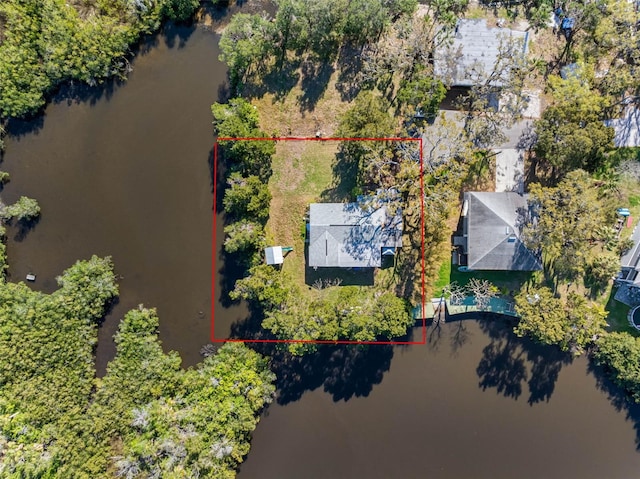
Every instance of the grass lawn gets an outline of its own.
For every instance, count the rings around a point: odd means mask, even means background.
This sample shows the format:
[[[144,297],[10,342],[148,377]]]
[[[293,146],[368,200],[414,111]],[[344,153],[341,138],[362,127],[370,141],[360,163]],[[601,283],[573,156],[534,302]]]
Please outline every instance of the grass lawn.
[[[452,266],[450,258],[447,258],[440,266],[437,279],[434,285],[434,290],[433,297],[439,297],[442,295],[443,289],[446,285],[450,284],[451,280]]]
[[[608,331],[627,332],[636,335],[637,331],[629,325],[627,317],[630,307],[614,299],[615,290],[613,290],[606,305],[606,310],[609,314],[607,318],[607,321],[609,325]]]
[[[304,249],[305,217],[310,203],[318,202],[323,191],[331,187],[333,182],[332,165],[338,145],[338,141],[322,142],[294,140],[278,142],[273,160],[273,174],[268,184],[272,195],[269,219],[267,225],[267,237],[270,245],[293,246],[294,250],[286,256],[282,269],[289,272],[301,286],[305,281],[305,262]]]
[[[263,76],[255,80],[259,83],[251,87],[245,92],[260,113],[261,123],[260,127],[269,134],[276,136],[313,137],[318,131],[325,137],[335,136],[340,116],[349,108],[351,98],[345,97],[338,88],[341,71],[337,64],[319,64],[298,59],[282,71]]]
[[[462,286],[468,283],[471,278],[483,279],[487,280],[500,289],[501,293],[506,296],[512,296],[516,294],[523,285],[533,280],[533,272],[507,271],[485,271],[459,272],[456,266],[451,271],[449,282],[456,282]]]

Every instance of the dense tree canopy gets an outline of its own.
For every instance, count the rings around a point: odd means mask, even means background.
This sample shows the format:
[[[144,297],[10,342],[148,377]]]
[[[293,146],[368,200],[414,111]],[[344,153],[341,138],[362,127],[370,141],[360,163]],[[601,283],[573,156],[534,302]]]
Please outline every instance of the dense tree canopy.
[[[362,341],[373,341],[383,338],[388,339],[405,335],[413,321],[404,300],[389,292],[381,292],[369,287],[343,286],[330,286],[319,290],[317,295],[311,296],[302,294],[292,278],[284,271],[279,271],[271,266],[262,264],[249,269],[249,276],[238,281],[230,297],[235,299],[242,298],[258,303],[267,316],[261,325],[283,339],[308,340],[331,340],[346,339]],[[294,344],[289,345],[289,350],[295,354],[302,354],[314,349],[313,345]]]
[[[640,338],[631,335],[623,332],[614,332],[606,335],[599,340],[597,346],[594,356],[597,362],[603,365],[611,374],[615,382],[622,387],[627,390],[635,402],[640,403]]]
[[[128,69],[127,58],[129,46],[138,40],[142,34],[156,30],[164,18],[184,20],[190,17],[198,6],[198,0],[159,0],[154,2],[117,0],[108,1],[96,0],[67,2],[63,0],[45,0],[34,2],[19,0],[7,0],[0,3],[0,118],[23,117],[42,107],[47,93],[64,80],[77,80],[91,84],[96,84],[113,75],[124,76]]]
[[[19,221],[29,221],[37,218],[40,214],[40,207],[36,200],[23,196],[21,196],[14,204],[4,207],[0,212],[0,216],[6,220],[15,219]]]
[[[229,138],[266,138],[270,136],[259,129],[259,117],[256,108],[248,101],[242,98],[233,98],[226,104],[214,103],[211,107],[214,119],[214,128],[218,137]],[[267,182],[271,174],[271,158],[275,151],[275,142],[267,140],[246,141],[241,139],[232,141],[221,141],[224,156],[230,160],[232,169],[239,172],[244,176],[254,175],[259,177],[262,182]]]
[[[575,354],[580,354],[588,344],[594,341],[604,330],[607,325],[606,321],[607,313],[602,306],[591,302],[579,295],[574,293],[569,294],[566,300],[555,296],[549,288],[541,287],[521,291],[516,297],[516,310],[521,319],[515,329],[516,334],[520,336],[528,335],[545,344],[558,344],[562,350],[570,350]]]
[[[256,176],[242,177],[238,172],[234,172],[228,177],[227,182],[228,186],[223,199],[223,205],[226,213],[238,217],[254,220],[265,223],[269,214],[269,206],[271,199],[271,194],[266,184],[262,183],[260,179]]]
[[[252,253],[260,251],[266,246],[265,234],[263,225],[243,219],[224,227],[225,236],[224,246],[226,253],[232,253],[243,252],[243,259],[251,263],[253,259]]]
[[[262,357],[240,344],[227,344],[196,368],[185,371],[180,368],[180,357],[175,353],[165,354],[158,340],[158,319],[154,310],[141,308],[126,315],[116,336],[117,353],[102,379],[95,380],[93,349],[97,339],[97,321],[104,313],[106,305],[118,292],[111,260],[94,257],[74,265],[59,278],[60,289],[49,295],[33,291],[24,284],[0,283],[0,477],[34,477],[92,479],[98,477],[234,477],[236,468],[248,451],[250,434],[257,424],[257,413],[272,399],[274,378]]]
[[[280,41],[283,49],[302,51],[307,50],[314,52],[324,59],[330,58],[344,41],[360,45],[377,39],[388,25],[402,16],[411,15],[417,6],[417,0],[328,0],[320,2],[312,0],[277,0],[278,10],[276,17],[276,24],[281,35]]]
[[[546,263],[557,268],[559,273],[569,278],[584,274],[584,269],[589,252],[594,243],[603,241],[603,227],[607,224],[604,204],[594,183],[587,173],[581,170],[570,172],[556,187],[543,187],[538,184],[531,185],[529,201],[534,215],[528,217],[523,211],[523,223],[526,222],[523,233],[527,246],[534,250],[541,250]]]
[[[226,63],[229,69],[229,73],[232,84],[238,86],[245,78],[252,68],[261,62],[273,47],[272,43],[274,35],[274,25],[262,16],[239,13],[232,17],[220,40],[220,60]]]
[[[551,76],[550,81],[554,102],[545,110],[535,126],[538,137],[535,147],[535,151],[538,158],[552,167],[554,177],[563,177],[567,172],[580,168],[592,172],[604,166],[606,154],[613,146],[613,129],[603,124],[605,100],[597,90],[591,88],[582,74],[568,76],[567,80]]]

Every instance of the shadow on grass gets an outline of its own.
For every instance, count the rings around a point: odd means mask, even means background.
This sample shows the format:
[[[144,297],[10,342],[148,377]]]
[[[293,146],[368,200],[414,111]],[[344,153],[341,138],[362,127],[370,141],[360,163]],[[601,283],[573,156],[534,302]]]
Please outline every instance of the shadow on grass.
[[[608,313],[607,322],[609,325],[608,331],[614,331],[625,332],[636,336],[640,333],[632,327],[631,327],[628,321],[628,314],[631,308],[630,306],[616,300],[615,297],[618,287],[614,286],[611,290],[610,295],[606,304],[605,309]]]
[[[313,267],[305,266],[305,285],[316,287],[324,287],[332,285],[340,285],[345,286],[349,285],[360,286],[374,286],[374,268],[357,268],[321,267],[314,269]]]
[[[298,70],[301,63],[300,59],[297,59],[285,60],[280,67],[274,66],[263,71],[253,74],[249,80],[242,88],[244,95],[248,97],[259,98],[263,97],[266,93],[272,93],[274,96],[273,103],[283,100],[292,89],[296,86],[300,79],[300,73]]]
[[[323,202],[343,202],[352,201],[354,196],[354,190],[357,184],[358,164],[342,145],[338,151],[332,166],[333,176],[333,183],[331,187],[321,192],[320,197]]]
[[[336,85],[336,88],[340,93],[342,101],[352,101],[358,94],[362,87],[362,83],[359,78],[358,74],[362,69],[362,48],[357,48],[346,46],[342,48],[337,64],[339,70],[339,74]]]
[[[307,59],[301,64],[301,71],[302,77],[301,82],[302,94],[297,97],[301,111],[313,111],[317,103],[324,94],[327,88],[330,79],[335,70],[332,64],[325,62],[314,62]]]

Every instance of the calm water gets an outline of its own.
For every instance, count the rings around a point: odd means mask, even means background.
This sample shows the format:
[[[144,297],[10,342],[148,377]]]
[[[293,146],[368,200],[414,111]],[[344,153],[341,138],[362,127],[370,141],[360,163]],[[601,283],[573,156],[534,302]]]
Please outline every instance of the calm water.
[[[133,63],[134,70],[126,84],[79,93],[80,102],[61,100],[49,106],[42,120],[15,125],[13,131],[23,134],[8,138],[3,168],[11,173],[11,181],[1,195],[8,204],[23,194],[38,199],[42,207],[42,217],[38,224],[29,232],[9,231],[10,280],[22,280],[29,271],[37,274],[37,281],[32,287],[49,292],[56,288],[55,277],[79,258],[88,258],[93,254],[112,256],[120,279],[120,298],[101,328],[97,354],[99,372],[115,352],[111,336],[124,313],[140,304],[157,307],[161,320],[161,335],[165,348],[179,351],[186,366],[200,361],[199,349],[209,340],[211,312],[212,191],[210,163],[213,142],[210,107],[225,84],[226,69],[218,60],[217,35],[207,28],[169,27],[149,43]],[[219,312],[230,320],[245,313],[237,306]]]
[[[429,330],[429,346],[381,347],[367,352],[352,348],[329,348],[308,364],[287,361],[280,365],[280,398],[268,410],[253,435],[251,452],[241,468],[239,479],[439,478],[444,479],[477,478],[498,479],[639,478],[640,458],[636,429],[640,419],[639,408],[617,410],[589,372],[585,358],[572,361],[552,349],[537,347],[516,338],[504,323],[466,320]]]
[[[640,412],[616,404],[617,394],[589,370],[586,359],[572,361],[549,348],[539,348],[513,337],[507,325],[497,322],[467,320],[430,329],[428,346],[355,348],[326,347],[313,356],[298,360],[276,352],[273,361],[279,380],[278,401],[269,408],[254,435],[251,452],[239,474],[240,479],[299,478],[634,478],[640,476],[640,454],[636,451]],[[151,42],[132,63],[135,69],[127,83],[85,92],[65,91],[40,120],[14,125],[2,169],[9,171],[13,179],[1,194],[7,203],[24,194],[39,199],[43,217],[31,231],[9,231],[10,277],[16,282],[32,271],[39,276],[33,287],[47,292],[55,289],[55,277],[77,259],[97,254],[113,256],[120,279],[121,297],[101,327],[97,361],[100,372],[113,354],[112,336],[123,313],[141,303],[159,308],[163,346],[179,351],[187,366],[199,361],[199,348],[209,340],[211,295],[212,189],[210,168],[212,145],[210,106],[225,89],[225,69],[217,60],[217,35],[206,26],[171,28]],[[228,304],[224,292],[229,283],[220,273],[228,274],[218,257],[214,303],[218,338],[229,334],[230,325],[248,314],[242,306]]]

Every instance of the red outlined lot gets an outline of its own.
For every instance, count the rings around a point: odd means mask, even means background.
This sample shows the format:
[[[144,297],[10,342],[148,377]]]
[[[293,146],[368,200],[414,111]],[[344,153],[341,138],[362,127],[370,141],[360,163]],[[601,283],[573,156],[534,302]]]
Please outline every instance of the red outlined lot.
[[[327,138],[305,137],[285,137],[233,138],[219,137],[214,145],[213,186],[214,184],[212,254],[211,287],[211,328],[210,339],[212,343],[229,342],[282,343],[346,344],[413,345],[426,344],[426,319],[422,318],[422,327],[421,341],[365,341],[343,340],[310,340],[276,339],[226,338],[215,338],[215,331],[215,284],[216,258],[218,253],[216,249],[217,203],[218,166],[219,141],[317,141],[321,142],[336,141],[387,141],[418,142],[420,150],[420,179],[421,201],[421,230],[422,234],[421,241],[421,300],[422,312],[425,308],[425,270],[424,247],[424,191],[423,168],[423,149],[422,138],[404,138],[400,137],[382,138]]]

